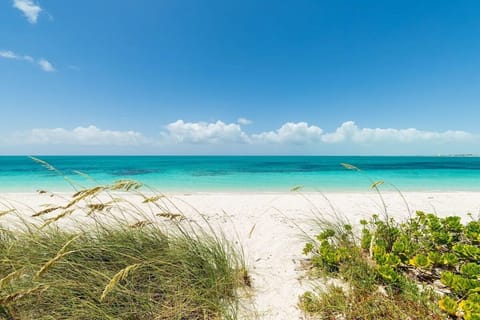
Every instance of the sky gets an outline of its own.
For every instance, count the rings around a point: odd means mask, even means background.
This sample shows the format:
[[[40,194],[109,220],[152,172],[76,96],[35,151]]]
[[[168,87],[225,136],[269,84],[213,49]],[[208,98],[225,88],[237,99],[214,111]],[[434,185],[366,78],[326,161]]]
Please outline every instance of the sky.
[[[243,0],[101,0],[66,1],[42,0],[1,0],[0,5],[0,154],[316,154],[320,155],[353,154],[480,154],[480,1],[403,1]]]

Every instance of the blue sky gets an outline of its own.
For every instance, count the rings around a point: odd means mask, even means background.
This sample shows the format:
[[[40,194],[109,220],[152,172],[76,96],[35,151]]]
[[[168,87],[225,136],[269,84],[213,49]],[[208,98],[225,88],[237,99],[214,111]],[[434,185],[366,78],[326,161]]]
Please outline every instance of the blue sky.
[[[480,4],[476,1],[253,1],[193,0],[177,1],[105,0],[99,1],[3,0],[0,4],[0,154],[168,154],[183,153],[208,154],[410,154],[480,153],[478,121],[480,117]]]

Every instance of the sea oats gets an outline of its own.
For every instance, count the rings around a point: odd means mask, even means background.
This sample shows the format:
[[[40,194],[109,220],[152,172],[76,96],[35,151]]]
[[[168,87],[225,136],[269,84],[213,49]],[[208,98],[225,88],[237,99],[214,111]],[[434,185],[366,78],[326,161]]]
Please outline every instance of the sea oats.
[[[181,221],[185,219],[185,218],[186,217],[181,214],[172,213],[168,212],[163,212],[165,213],[158,213],[157,216],[162,217],[169,218],[167,219],[173,220],[177,220]]]
[[[129,225],[129,228],[140,228],[145,226],[150,225],[153,223],[149,221],[139,221],[135,223]]]
[[[100,301],[103,301],[108,294],[110,292],[114,289],[118,282],[122,281],[123,280],[128,276],[129,272],[130,272],[136,269],[141,265],[139,264],[132,264],[119,271],[118,273],[113,276],[103,291],[100,298]]]
[[[145,197],[145,200],[144,198],[143,203],[155,202],[161,199],[162,198],[166,197],[162,195],[155,195],[157,196],[149,197]]]
[[[58,254],[53,258],[49,260],[40,268],[35,275],[38,279],[39,278],[53,266],[57,261],[68,255],[76,251],[74,250],[71,251],[69,251],[59,254]]]
[[[64,208],[61,206],[56,206],[54,207],[46,208],[46,209],[39,211],[32,215],[32,217],[37,217],[50,213],[59,209]]]
[[[107,204],[101,203],[97,203],[95,204],[88,204],[87,206],[89,210],[90,211],[86,214],[89,215],[90,215],[95,212],[100,212],[106,210],[104,209],[111,207]]]
[[[43,285],[39,285],[35,287],[27,290],[24,290],[18,291],[14,293],[1,298],[0,299],[0,304],[5,305],[18,300],[24,297],[34,294],[40,294],[47,290],[50,286]]]
[[[46,272],[57,262],[62,258],[76,251],[72,250],[72,251],[68,251],[60,254],[58,254],[53,258],[43,265],[41,269],[36,273],[36,277],[38,278],[40,277]]]
[[[117,190],[125,190],[123,191],[137,190],[143,186],[143,184],[133,180],[118,180],[120,181],[116,181],[113,185],[109,187],[109,189],[114,191]]]
[[[19,270],[12,272],[0,280],[0,289],[2,289],[8,285],[11,281],[19,277],[23,272],[23,270]]]
[[[63,208],[67,209],[79,203],[80,201],[85,199],[89,197],[92,197],[98,194],[104,190],[106,188],[102,186],[99,186],[88,189],[81,190],[75,193],[72,197],[72,200]]]
[[[55,257],[46,262],[36,274],[36,277],[40,277],[51,268],[54,264],[67,255],[71,254],[72,253],[76,251],[74,250],[73,250],[65,252],[68,246],[74,241],[79,238],[80,235],[76,235],[78,236],[75,236],[64,244],[62,248],[60,249]]]
[[[9,210],[0,211],[0,217],[14,212],[17,210],[15,209],[7,209]]]
[[[69,215],[75,211],[75,210],[70,209],[72,210],[65,210],[56,216],[53,217],[45,220],[45,223],[40,227],[42,228],[46,227],[46,226],[63,218]]]

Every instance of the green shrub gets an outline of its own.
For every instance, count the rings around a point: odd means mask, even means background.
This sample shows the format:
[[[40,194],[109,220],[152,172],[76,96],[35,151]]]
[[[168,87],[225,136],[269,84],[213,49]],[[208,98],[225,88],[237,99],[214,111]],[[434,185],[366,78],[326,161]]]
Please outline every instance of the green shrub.
[[[345,274],[349,274],[348,279],[356,291],[358,281],[351,278],[361,278],[362,274],[352,271],[351,261],[364,260],[376,274],[375,280],[370,280],[373,286],[384,286],[390,294],[410,297],[414,300],[431,301],[424,304],[433,313],[438,312],[438,308],[451,317],[470,319],[479,319],[480,273],[480,221],[473,220],[463,225],[459,216],[450,216],[442,218],[434,214],[418,211],[414,216],[402,223],[390,218],[380,219],[378,215],[374,215],[368,220],[360,220],[362,229],[358,240],[347,243],[337,240],[348,235],[348,239],[354,239],[351,228],[346,229],[339,227],[336,235],[328,238],[325,243],[310,243],[308,253],[312,259],[314,268],[325,269],[332,274],[346,280]],[[434,294],[428,294],[424,291],[415,290],[417,284],[432,286],[437,279],[450,289],[451,293],[440,299]],[[322,230],[318,241],[326,233]],[[314,263],[319,260],[323,263]]]

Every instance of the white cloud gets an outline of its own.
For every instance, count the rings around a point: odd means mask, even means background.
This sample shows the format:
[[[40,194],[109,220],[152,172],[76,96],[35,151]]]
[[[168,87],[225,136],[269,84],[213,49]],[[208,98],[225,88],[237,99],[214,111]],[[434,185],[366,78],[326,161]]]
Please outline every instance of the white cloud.
[[[38,63],[42,70],[46,72],[54,72],[55,70],[52,64],[48,61],[42,58],[38,60]]]
[[[36,60],[31,56],[27,55],[20,55],[12,51],[8,50],[0,50],[0,58],[10,59],[24,61],[31,63],[35,63],[35,60],[37,64],[43,71],[48,72],[53,72],[56,70],[55,69],[51,63],[47,60],[43,58]]]
[[[102,130],[92,125],[85,127],[80,126],[70,130],[62,128],[47,128],[33,129],[27,132],[20,132],[13,135],[10,140],[10,144],[45,145],[78,145],[95,146],[104,145],[125,146],[138,145],[147,143],[147,139],[140,133],[135,131],[124,131]]]
[[[215,144],[237,142],[241,143],[248,142],[248,137],[242,130],[240,125],[233,123],[228,124],[221,121],[213,122],[215,123],[199,122],[189,123],[182,120],[178,120],[175,122],[171,123],[166,126],[166,131],[161,135],[169,141],[173,140],[178,143],[189,143],[200,144],[204,143],[209,144]]]
[[[23,58],[23,60],[27,61],[31,63],[35,62],[34,61],[34,58],[28,55],[24,55]]]
[[[147,137],[136,131],[126,131],[104,130],[92,125],[86,127],[80,126],[73,129],[57,128],[34,129],[27,131],[0,135],[0,153],[31,153],[33,149],[38,153],[86,153],[90,152],[113,153],[128,153],[134,150],[147,153],[192,154],[386,154],[436,154],[477,153],[480,148],[480,136],[463,131],[427,131],[411,128],[404,129],[382,128],[360,128],[352,121],[345,122],[333,131],[325,133],[320,127],[303,122],[287,122],[276,130],[247,134],[238,123],[212,122],[188,122],[178,120],[167,125],[159,137]]]
[[[252,141],[263,143],[278,143],[307,144],[321,141],[323,130],[317,126],[309,125],[305,122],[294,123],[288,122],[283,125],[275,131],[270,131],[252,135]]]
[[[165,142],[180,144],[184,143],[199,144],[240,143],[248,144],[305,145],[338,145],[348,143],[356,145],[391,143],[414,144],[427,142],[432,143],[465,142],[474,140],[475,136],[465,131],[448,131],[442,132],[424,131],[412,128],[404,129],[380,128],[360,128],[352,121],[345,122],[332,132],[325,133],[320,127],[303,122],[294,123],[289,121],[276,130],[250,134],[245,133],[239,123],[226,123],[219,121],[210,123],[206,122],[185,122],[180,119],[166,126],[166,131],[162,133]]]
[[[413,128],[402,129],[384,128],[360,128],[352,121],[345,122],[333,132],[322,135],[322,141],[328,143],[339,143],[343,142],[364,143],[397,142],[395,143],[409,143],[432,142],[440,143],[471,140],[475,137],[468,132],[462,131],[453,131],[451,130],[442,132],[424,131]]]
[[[20,10],[26,17],[29,22],[33,24],[37,23],[38,17],[39,15],[42,10],[42,8],[31,0],[14,0],[13,3],[13,7]]]
[[[8,50],[0,50],[0,57],[8,59],[20,59],[20,57],[13,52]]]
[[[237,123],[241,125],[249,125],[253,123],[251,120],[246,118],[241,117],[237,119]]]

